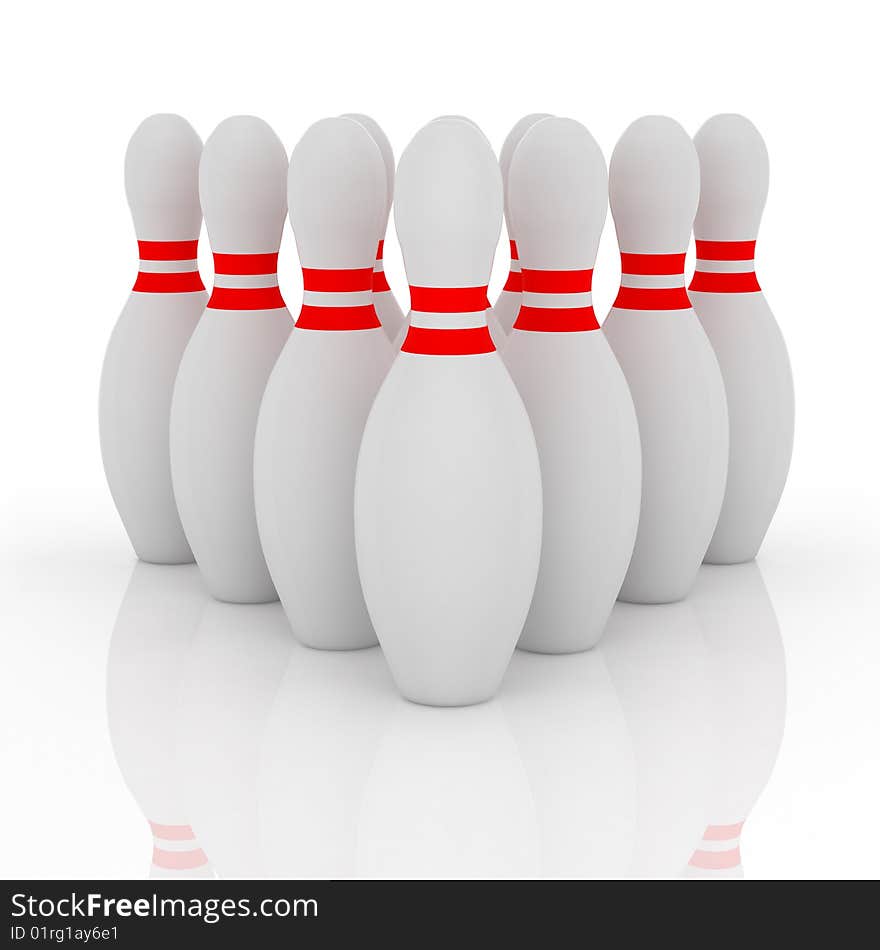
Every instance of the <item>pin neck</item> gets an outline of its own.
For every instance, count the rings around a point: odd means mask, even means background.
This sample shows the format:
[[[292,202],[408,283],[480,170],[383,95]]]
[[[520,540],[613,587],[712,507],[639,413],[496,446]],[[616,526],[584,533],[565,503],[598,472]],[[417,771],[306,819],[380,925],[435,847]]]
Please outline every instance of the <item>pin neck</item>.
[[[592,269],[568,270],[547,270],[522,267],[522,303],[513,329],[534,332],[572,332],[591,331],[599,328],[592,304]]]
[[[372,303],[373,267],[334,269],[328,268],[303,268],[303,304],[296,323],[296,328],[308,330],[341,331],[373,329],[382,327]]]
[[[385,293],[391,290],[384,272],[384,240],[379,240],[376,255],[376,259],[373,270],[372,287],[373,293]]]
[[[486,321],[486,313],[489,308],[487,285],[473,287],[441,288],[410,285],[410,326],[402,348],[402,352],[427,355],[446,356],[476,355],[494,352],[495,348]]]
[[[214,287],[208,305],[208,309],[258,311],[284,308],[285,306],[278,284],[277,269],[278,251],[269,253],[247,254],[217,253],[213,254],[215,274]]]
[[[622,309],[654,311],[691,309],[685,286],[684,271],[686,252],[666,254],[650,254],[621,252],[621,285],[613,307]]]
[[[522,292],[522,278],[517,246],[515,240],[510,240],[510,269],[503,291],[507,292],[518,293]]]
[[[139,268],[133,291],[139,293],[188,293],[205,291],[198,269],[198,239],[183,241],[138,241],[139,257]]]
[[[760,292],[760,287],[755,272],[754,258],[756,241],[710,241],[696,240],[696,268],[688,290],[712,293],[749,293]]]

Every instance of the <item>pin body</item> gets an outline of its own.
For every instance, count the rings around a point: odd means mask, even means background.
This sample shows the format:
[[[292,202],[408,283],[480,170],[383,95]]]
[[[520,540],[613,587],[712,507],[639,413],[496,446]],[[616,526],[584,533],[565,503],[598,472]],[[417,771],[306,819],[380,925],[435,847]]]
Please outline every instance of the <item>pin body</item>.
[[[522,295],[522,281],[521,268],[509,204],[509,174],[510,164],[517,147],[525,134],[539,121],[549,117],[548,114],[537,113],[524,116],[513,127],[502,145],[499,160],[504,190],[504,211],[510,246],[510,270],[505,284],[494,304],[492,311],[494,316],[505,335],[509,335],[519,311]]]
[[[171,454],[174,489],[184,527],[206,584],[216,598],[233,602],[266,602],[277,598],[263,555],[257,531],[253,487],[253,448],[258,410],[269,374],[293,326],[277,282],[277,256],[286,209],[287,156],[280,141],[264,121],[241,115],[224,121],[207,141],[200,166],[200,196],[215,260],[215,285],[209,304],[184,354],[174,393],[171,418]]]
[[[385,169],[378,146],[362,125],[350,118],[324,119],[311,127],[294,150],[288,178],[290,216],[303,268],[304,302],[298,321],[270,377],[261,408],[255,446],[254,478],[258,523],[267,563],[295,635],[308,646],[325,649],[356,649],[377,643],[362,594],[355,556],[353,510],[355,465],[367,415],[392,359],[392,349],[372,304],[373,254],[387,214]]]
[[[208,299],[198,272],[197,249],[201,218],[198,196],[198,166],[203,143],[185,119],[175,115],[153,115],[139,126],[128,147],[125,163],[126,191],[135,226],[141,260],[137,280],[110,338],[102,371],[99,405],[100,438],[104,466],[112,496],[136,554],[144,561],[170,564],[192,562],[193,555],[183,529],[173,493],[169,453],[169,422],[171,399],[181,357]]]
[[[698,264],[688,294],[715,352],[724,379],[730,422],[730,457],[724,502],[706,557],[707,562],[725,564],[751,560],[756,556],[779,502],[789,470],[794,432],[794,393],[788,353],[778,325],[759,286],[754,269],[755,242],[768,190],[769,168],[766,147],[757,129],[741,115],[719,115],[707,121],[694,138],[701,165],[701,198],[694,225]]]
[[[683,599],[691,588],[715,528],[722,501],[727,470],[728,430],[726,401],[718,361],[688,299],[684,284],[684,259],[699,194],[699,164],[693,144],[679,124],[665,117],[647,116],[630,125],[618,143],[611,160],[609,176],[610,196],[622,258],[621,288],[603,328],[626,377],[637,413],[642,452],[642,502],[633,556],[620,593],[621,600],[643,603],[665,603]]]
[[[518,235],[523,267],[523,302],[505,349],[505,361],[527,408],[538,445],[544,495],[541,565],[532,605],[518,646],[525,649],[553,653],[573,652],[593,647],[601,636],[630,562],[639,514],[641,466],[639,436],[634,407],[624,375],[595,317],[590,289],[593,265],[607,210],[607,171],[600,149],[583,125],[567,119],[547,118],[533,125],[521,140],[510,165],[507,192],[508,213]]]
[[[355,524],[358,564],[369,613],[399,689],[410,700],[433,705],[465,705],[489,699],[499,686],[525,619],[537,575],[541,528],[541,482],[534,437],[520,397],[492,343],[486,323],[486,287],[502,215],[501,175],[486,139],[472,124],[452,118],[436,120],[420,131],[402,156],[398,170],[395,219],[411,290],[412,309],[408,336],[377,396],[366,425],[359,456],[355,489]]]

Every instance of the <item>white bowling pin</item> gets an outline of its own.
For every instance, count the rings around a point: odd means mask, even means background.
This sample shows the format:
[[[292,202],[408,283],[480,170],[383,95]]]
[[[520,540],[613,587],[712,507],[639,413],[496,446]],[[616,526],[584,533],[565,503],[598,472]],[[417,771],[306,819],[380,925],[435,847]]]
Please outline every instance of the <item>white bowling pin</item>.
[[[135,566],[114,626],[107,662],[107,716],[112,745],[120,770],[129,788],[149,824],[154,841],[149,878],[214,877],[211,868],[186,807],[178,742],[181,705],[184,699],[183,678],[196,626],[207,602],[195,567],[172,567],[140,563]]]
[[[442,119],[423,127],[404,152],[398,168],[395,220],[410,288],[412,308],[408,336],[379,392],[367,422],[358,463],[355,490],[355,527],[358,562],[367,606],[397,684],[406,698],[431,705],[462,705],[487,700],[497,691],[525,619],[537,576],[541,537],[541,480],[535,440],[523,403],[493,344],[486,322],[486,289],[502,216],[502,189],[498,164],[482,132],[461,119]]]
[[[355,467],[366,418],[394,354],[372,303],[373,256],[386,216],[386,176],[380,150],[366,129],[356,121],[341,117],[324,119],[310,127],[293,151],[288,180],[288,205],[303,271],[304,299],[299,318],[270,376],[259,415],[254,455],[254,478],[257,518],[267,563],[295,635],[309,646],[326,649],[351,649],[375,645],[376,640],[361,590],[354,548],[353,502]]]
[[[389,140],[377,122],[367,115],[352,113],[341,116],[359,122],[373,138],[381,153],[385,166],[387,187],[385,216],[376,252],[372,282],[372,298],[375,309],[383,328],[391,342],[397,338],[405,323],[405,317],[388,283],[384,268],[384,238],[393,200],[395,172],[395,163],[394,154]]]
[[[513,127],[504,141],[499,156],[499,160],[504,190],[504,213],[510,248],[510,270],[504,287],[493,305],[492,312],[505,333],[509,336],[520,307],[522,286],[521,269],[510,211],[508,188],[508,179],[510,166],[513,155],[520,141],[533,125],[543,119],[548,118],[549,114],[535,113],[523,117]]]
[[[571,119],[547,118],[533,124],[522,139],[510,163],[507,193],[509,214],[518,238],[522,265],[523,303],[504,350],[506,363],[528,411],[538,446],[544,495],[541,564],[533,602],[518,646],[540,652],[563,653],[589,649],[599,640],[630,562],[640,508],[640,444],[635,412],[625,377],[596,319],[591,298],[592,271],[607,210],[607,173],[601,150],[586,128]]]
[[[215,285],[206,310],[184,353],[173,397],[171,416],[171,461],[174,490],[186,534],[208,588],[217,599],[235,602],[266,602],[277,598],[261,549],[256,522],[253,483],[253,446],[258,411],[268,377],[293,325],[277,284],[277,258],[286,210],[287,157],[283,146],[268,124],[252,116],[237,116],[223,121],[206,142],[200,165],[199,184],[201,203],[214,256]]]
[[[111,336],[104,361],[100,387],[99,414],[101,448],[106,475],[113,499],[138,558],[146,561],[171,564],[192,562],[193,556],[183,530],[173,494],[169,454],[169,418],[172,393],[182,355],[208,299],[198,272],[197,249],[202,216],[198,198],[198,166],[203,144],[191,126],[180,116],[160,113],[143,121],[130,140],[125,159],[125,189],[138,240],[140,267],[134,287]]]
[[[706,646],[710,700],[708,720],[714,733],[705,765],[710,787],[708,822],[702,840],[689,860],[688,877],[743,877],[739,843],[744,823],[771,775],[781,745],[785,719],[786,691],[785,655],[776,614],[756,562],[726,567],[707,565],[701,569],[691,598]]]
[[[698,265],[687,293],[718,358],[726,392],[730,427],[729,469],[721,514],[706,555],[707,562],[725,564],[749,561],[756,556],[781,497],[791,459],[794,428],[794,398],[791,368],[782,334],[760,288],[754,270],[755,243],[768,190],[769,165],[766,147],[760,133],[748,119],[732,114],[714,116],[701,127],[694,139],[700,163],[701,184],[700,201],[694,224]]]
[[[688,299],[684,284],[685,254],[699,197],[699,164],[693,142],[677,122],[662,116],[645,116],[628,127],[615,148],[609,170],[610,202],[621,250],[621,288],[603,328],[628,381],[638,418],[642,450],[642,504],[633,557],[620,594],[622,601],[662,604],[683,598],[691,588],[715,528],[724,492],[728,450],[728,424],[724,388],[717,359]]]

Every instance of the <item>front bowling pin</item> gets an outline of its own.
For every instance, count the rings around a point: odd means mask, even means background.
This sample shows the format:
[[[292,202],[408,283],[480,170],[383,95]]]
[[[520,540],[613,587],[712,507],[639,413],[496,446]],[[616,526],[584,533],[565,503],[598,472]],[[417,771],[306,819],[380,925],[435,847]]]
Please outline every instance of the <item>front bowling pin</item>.
[[[174,490],[184,527],[207,587],[217,599],[233,602],[264,602],[278,599],[259,543],[253,489],[253,448],[258,411],[268,377],[293,325],[277,284],[277,259],[286,209],[287,157],[283,146],[268,124],[255,117],[239,116],[224,120],[205,143],[199,174],[200,197],[215,261],[215,285],[207,308],[181,362],[171,412],[171,459]]]
[[[502,190],[499,166],[484,135],[471,122],[446,117],[422,128],[405,151],[398,167],[395,221],[410,287],[412,310],[407,338],[377,396],[365,428],[355,483],[355,527],[358,564],[369,613],[399,689],[407,699],[431,705],[465,705],[488,700],[497,690],[522,628],[537,577],[541,538],[541,481],[536,445],[525,408],[488,332],[486,290],[502,216]]]
[[[619,598],[638,603],[668,603],[685,597],[693,584],[716,525],[724,493],[728,450],[728,422],[724,389],[717,358],[690,304],[684,284],[685,255],[699,198],[699,163],[693,142],[677,122],[662,116],[645,116],[628,127],[615,148],[609,170],[610,201],[621,253],[621,288],[603,328],[630,386],[638,420],[642,450],[642,503],[633,556]]]
[[[518,237],[523,270],[523,303],[505,348],[505,361],[528,411],[538,445],[544,495],[541,564],[534,599],[518,646],[539,652],[564,653],[588,649],[599,641],[629,565],[639,516],[641,463],[638,425],[625,377],[596,319],[591,298],[592,271],[607,210],[607,171],[600,148],[585,127],[570,119],[546,118],[527,131],[515,152],[509,170],[507,194],[509,211]]]
[[[361,590],[355,555],[353,513],[355,466],[367,416],[392,360],[392,347],[377,317],[372,298],[374,252],[387,215],[385,167],[378,147],[366,129],[354,120],[342,117],[321,120],[309,129],[294,149],[288,179],[290,217],[303,270],[304,299],[298,321],[271,375],[262,403],[256,437],[254,475],[258,524],[268,566],[295,635],[306,645],[326,649],[353,649],[375,645],[376,640]]]
[[[187,121],[177,115],[161,114],[146,118],[134,133],[125,156],[125,186],[138,240],[140,267],[133,289],[110,338],[100,384],[99,417],[102,457],[111,494],[137,556],[144,561],[170,564],[192,562],[193,555],[185,536],[173,493],[169,452],[169,418],[173,388],[183,352],[208,300],[198,271],[197,250],[202,217],[198,196],[198,169],[203,143]]]
[[[794,427],[794,396],[790,363],[782,334],[758,284],[754,268],[755,242],[768,191],[769,165],[766,147],[756,127],[745,117],[730,114],[714,116],[701,127],[694,139],[700,163],[701,183],[700,201],[694,224],[698,265],[687,293],[718,358],[725,386],[730,422],[730,455],[725,495],[719,519],[706,555],[707,562],[725,564],[749,561],[756,556],[781,497],[791,461]]]

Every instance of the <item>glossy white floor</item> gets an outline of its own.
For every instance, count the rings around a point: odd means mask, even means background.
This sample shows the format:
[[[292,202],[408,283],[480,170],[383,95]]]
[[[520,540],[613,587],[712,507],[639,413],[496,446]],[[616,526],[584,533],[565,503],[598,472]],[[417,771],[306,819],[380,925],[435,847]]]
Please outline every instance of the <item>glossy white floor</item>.
[[[13,585],[3,604],[6,658],[2,668],[6,775],[0,798],[7,823],[0,872],[3,876],[140,877],[150,873],[237,876],[842,876],[874,874],[871,816],[877,801],[878,620],[873,588],[876,550],[860,547],[857,522],[820,536],[821,519],[810,522],[784,508],[757,564],[704,569],[691,599],[665,608],[618,605],[601,646],[588,654],[555,658],[516,653],[500,696],[488,705],[460,710],[432,710],[399,699],[378,649],[342,654],[314,652],[293,643],[279,606],[243,607],[219,604],[205,595],[195,567],[164,568],[134,563],[112,518],[87,532],[84,523],[42,532],[39,544],[7,552],[1,572]],[[160,842],[157,862],[185,869],[151,869],[151,821],[161,826],[192,826],[197,839]]]

